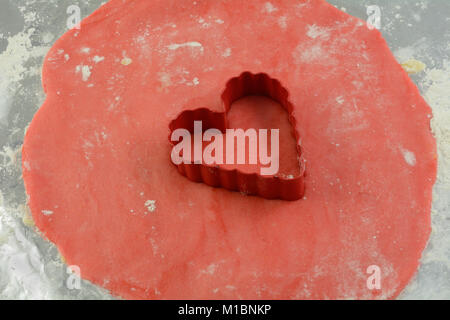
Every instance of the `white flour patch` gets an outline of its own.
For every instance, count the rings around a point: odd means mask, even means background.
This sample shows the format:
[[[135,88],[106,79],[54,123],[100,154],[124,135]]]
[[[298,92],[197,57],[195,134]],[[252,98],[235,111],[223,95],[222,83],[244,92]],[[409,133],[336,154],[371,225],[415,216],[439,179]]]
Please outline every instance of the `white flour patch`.
[[[161,84],[160,88],[161,90],[165,90],[172,85],[171,75],[169,73],[163,72],[159,72],[158,75],[158,80],[160,83]]]
[[[149,212],[154,212],[156,209],[156,200],[148,200],[145,202],[145,206]]]
[[[405,149],[401,149],[402,154],[406,163],[411,166],[415,166],[416,164],[416,157],[414,153],[410,151]]]
[[[343,96],[340,96],[336,98],[336,102],[340,104],[341,105],[345,102],[345,98],[344,100]]]
[[[223,57],[227,57],[231,56],[232,50],[231,48],[227,48],[222,55]]]
[[[427,52],[428,47],[427,40],[426,38],[421,38],[411,45],[409,46],[400,48],[395,51],[394,50],[394,55],[400,63],[404,63],[404,62],[415,58],[415,56],[420,55],[424,54],[422,53]]]
[[[285,16],[283,16],[278,19],[278,25],[281,27],[279,28],[286,29],[287,27],[287,17]]]
[[[200,274],[206,274],[213,275],[216,271],[219,266],[218,264],[213,264],[215,263],[211,264],[205,269],[204,270],[200,270]]]
[[[15,149],[14,149],[9,146],[3,146],[2,152],[1,150],[0,152],[0,160],[1,158],[0,164],[5,168],[9,168],[7,169],[11,170],[18,166],[17,158],[19,157],[21,150],[21,146],[20,146]]]
[[[277,9],[272,3],[268,2],[267,1],[264,5],[263,11],[264,11],[268,13],[272,13],[278,11],[278,7]]]
[[[54,38],[54,35],[51,33],[47,32],[42,35],[42,39],[43,43],[48,44],[52,42]]]
[[[308,27],[307,36],[313,39],[319,38],[322,39],[326,40],[327,39],[330,37],[329,29],[327,28],[320,27],[315,25],[309,25]]]
[[[433,117],[431,121],[431,125],[434,135],[436,136],[438,148],[438,164],[439,168],[438,181],[444,183],[450,192],[450,61],[444,61],[444,69],[432,69],[428,71],[424,81],[428,88],[425,94],[426,101],[432,106],[433,112]],[[450,244],[450,236],[448,240]]]
[[[121,64],[125,66],[126,66],[130,65],[133,61],[132,59],[128,57],[124,57],[121,61]]]
[[[105,58],[102,56],[97,56],[97,55],[93,57],[93,61],[96,63],[98,63],[102,61],[104,61]]]
[[[303,50],[303,46],[298,50],[300,54],[300,61],[305,62],[303,63],[308,63],[312,62],[316,60],[320,60],[327,56],[326,52],[322,49],[321,45],[318,44],[313,46],[306,48],[306,50]]]
[[[363,88],[364,84],[363,82],[357,81],[352,81],[353,86],[358,90],[361,90]]]
[[[203,51],[203,46],[200,42],[192,41],[190,42],[183,43],[177,44],[178,43],[171,44],[167,46],[169,50],[177,50],[181,48],[188,47],[193,48],[197,48],[202,51]]]
[[[11,96],[9,92],[8,83],[7,81],[1,73],[0,76],[0,97],[2,97],[0,100],[0,124],[2,124],[6,125],[7,123],[7,119],[11,106]]]
[[[31,28],[25,32],[21,32],[7,39],[8,43],[7,48],[0,55],[0,124],[6,125],[8,116],[12,105],[12,99],[20,85],[20,81],[29,76],[38,74],[41,70],[38,68],[27,67],[23,64],[31,58],[44,56],[48,49],[48,47],[42,46],[33,46],[30,37],[35,31],[35,29]]]
[[[54,212],[51,210],[41,210],[41,213],[44,215],[52,215]]]
[[[25,206],[5,209],[0,201],[0,299],[82,299],[86,297],[95,297],[99,299],[111,299],[106,290],[94,286],[87,281],[81,280],[81,290],[69,290],[66,286],[66,281],[68,276],[67,267],[63,262],[56,249],[52,244],[42,239],[40,235],[32,230],[28,225],[24,224],[27,212]]]
[[[85,65],[79,65],[77,66],[76,67],[76,73],[81,73],[82,79],[84,82],[88,81],[91,75],[91,69],[92,67]]]

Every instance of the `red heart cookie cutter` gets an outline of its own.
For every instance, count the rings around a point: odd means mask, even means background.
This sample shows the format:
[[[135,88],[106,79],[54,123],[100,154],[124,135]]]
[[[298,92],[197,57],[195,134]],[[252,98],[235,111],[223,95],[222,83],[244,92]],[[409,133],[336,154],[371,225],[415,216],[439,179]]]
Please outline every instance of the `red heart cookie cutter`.
[[[245,194],[259,196],[267,199],[296,200],[303,198],[305,187],[304,181],[305,173],[305,165],[303,160],[301,147],[299,143],[299,135],[296,129],[296,121],[293,115],[293,106],[289,99],[289,93],[278,80],[271,78],[265,73],[253,74],[249,72],[245,72],[229,80],[221,97],[225,112],[215,112],[205,108],[182,111],[169,125],[170,132],[169,140],[173,146],[179,143],[171,140],[172,132],[178,129],[185,129],[193,134],[195,121],[202,121],[202,130],[204,131],[210,128],[215,128],[224,133],[227,128],[227,114],[234,102],[241,98],[252,95],[265,96],[278,102],[288,112],[293,136],[296,142],[298,160],[300,169],[299,173],[288,177],[275,175],[264,176],[257,173],[249,173],[243,172],[238,169],[228,169],[215,165],[192,163],[183,163],[176,165],[180,173],[192,181],[204,183],[213,187],[219,187],[234,191],[238,191]]]

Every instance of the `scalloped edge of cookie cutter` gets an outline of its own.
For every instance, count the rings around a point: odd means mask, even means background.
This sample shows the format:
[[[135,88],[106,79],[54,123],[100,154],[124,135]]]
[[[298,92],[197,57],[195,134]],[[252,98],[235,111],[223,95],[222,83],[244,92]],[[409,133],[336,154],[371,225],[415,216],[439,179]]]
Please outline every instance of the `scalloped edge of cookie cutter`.
[[[246,173],[236,169],[226,169],[216,165],[182,163],[176,166],[180,174],[195,182],[204,183],[212,187],[223,188],[232,191],[237,191],[249,195],[259,196],[268,199],[278,199],[292,201],[302,199],[305,191],[305,165],[299,140],[299,135],[296,129],[296,120],[293,114],[293,106],[289,99],[289,94],[287,89],[283,87],[279,81],[270,77],[264,73],[253,74],[249,72],[243,72],[240,76],[232,78],[228,81],[221,97],[223,104],[224,112],[217,112],[204,108],[182,111],[169,125],[170,132],[169,140],[172,145],[178,144],[170,139],[173,131],[182,127],[193,133],[194,121],[202,121],[204,131],[210,128],[216,128],[225,133],[227,126],[227,116],[228,112],[235,101],[246,96],[253,95],[265,96],[278,102],[288,112],[293,136],[296,142],[299,167],[299,174],[289,177],[276,175],[264,176],[257,173]]]

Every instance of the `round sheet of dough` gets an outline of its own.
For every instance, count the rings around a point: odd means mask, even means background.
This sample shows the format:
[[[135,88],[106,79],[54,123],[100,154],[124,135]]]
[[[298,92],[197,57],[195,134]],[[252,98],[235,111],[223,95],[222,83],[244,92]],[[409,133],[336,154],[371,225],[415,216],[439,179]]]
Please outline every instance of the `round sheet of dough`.
[[[429,127],[431,111],[413,84],[392,55],[378,31],[367,28],[366,23],[348,15],[321,0],[257,1],[112,0],[84,20],[80,29],[71,30],[55,43],[44,63],[43,82],[47,98],[29,126],[23,148],[23,175],[35,224],[49,240],[55,243],[69,265],[79,265],[82,277],[108,289],[117,297],[152,299],[184,298],[189,299],[302,299],[395,298],[415,273],[430,232],[430,213],[432,190],[436,174],[436,145]],[[220,96],[226,82],[244,71],[263,72],[280,81],[289,91],[306,161],[305,198],[298,201],[267,200],[192,182],[180,175],[170,161],[169,124],[181,111],[198,108],[222,111]],[[374,271],[379,271],[380,287],[373,280]]]

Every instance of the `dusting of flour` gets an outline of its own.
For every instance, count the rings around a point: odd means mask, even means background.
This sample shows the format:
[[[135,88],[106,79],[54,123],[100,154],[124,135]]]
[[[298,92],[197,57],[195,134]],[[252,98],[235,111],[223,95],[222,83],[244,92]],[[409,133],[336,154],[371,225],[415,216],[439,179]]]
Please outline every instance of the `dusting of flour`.
[[[25,91],[22,82],[32,79],[37,83],[43,57],[57,36],[48,32],[43,33],[43,42],[39,44],[32,42],[37,30],[33,25],[40,16],[26,6],[27,2],[23,0],[16,0],[25,23],[25,27],[23,31],[8,37],[6,50],[0,53],[0,134],[0,232],[0,299],[107,299],[111,297],[106,291],[82,280],[80,289],[69,289],[66,284],[69,275],[67,267],[55,246],[43,239],[35,227],[25,202],[12,200],[11,188],[21,183],[21,143],[13,143],[8,137],[19,135],[23,140],[24,125],[14,124],[15,115],[22,112],[14,102],[37,95],[30,88],[28,84]],[[450,277],[450,139],[450,61],[444,61],[443,67],[420,70],[425,75],[420,83],[425,98],[434,111],[431,126],[438,142],[438,176],[433,195],[432,222],[433,229],[428,246],[423,255],[422,262],[416,277],[402,294],[400,298],[450,298],[450,288],[448,284]],[[202,54],[204,49],[201,43],[194,41],[171,44],[167,50],[191,50]],[[398,52],[398,56],[403,56],[401,63],[410,60],[417,50],[426,51],[426,42],[420,41],[415,48],[409,47]],[[299,58],[308,61],[327,53],[318,45],[305,52],[299,48]],[[327,29],[312,25],[307,31],[310,39],[322,40],[328,37]],[[90,66],[80,66],[77,75],[87,82],[91,74]],[[263,8],[265,13],[275,15],[279,10],[268,1]],[[157,213],[156,201],[149,200],[144,204],[148,211]],[[402,149],[405,160],[411,165],[415,164],[415,156]],[[170,84],[170,77],[161,74],[162,82]],[[93,62],[100,63],[105,57],[95,56]],[[336,103],[343,103],[343,97],[336,97]],[[231,56],[231,49],[227,49],[223,55]],[[45,210],[42,214],[51,215],[52,210]],[[282,19],[279,24],[285,26],[286,21]],[[131,59],[126,61],[126,65],[132,63]],[[213,265],[208,271],[215,271]],[[224,23],[221,19],[216,23]],[[66,53],[66,59],[70,58]]]

